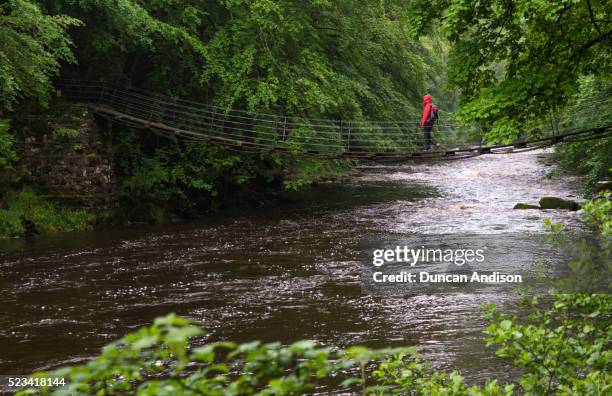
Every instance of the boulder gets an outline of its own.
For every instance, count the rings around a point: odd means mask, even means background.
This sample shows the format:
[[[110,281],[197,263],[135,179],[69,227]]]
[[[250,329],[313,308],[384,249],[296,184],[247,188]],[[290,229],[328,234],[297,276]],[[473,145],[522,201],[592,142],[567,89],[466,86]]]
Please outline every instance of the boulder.
[[[525,210],[528,209],[540,209],[540,206],[523,203],[518,203],[512,208],[515,209]]]
[[[542,197],[539,202],[540,208],[543,209],[563,209],[567,210],[576,211],[580,209],[580,205],[576,202],[570,200],[566,200],[558,197]]]

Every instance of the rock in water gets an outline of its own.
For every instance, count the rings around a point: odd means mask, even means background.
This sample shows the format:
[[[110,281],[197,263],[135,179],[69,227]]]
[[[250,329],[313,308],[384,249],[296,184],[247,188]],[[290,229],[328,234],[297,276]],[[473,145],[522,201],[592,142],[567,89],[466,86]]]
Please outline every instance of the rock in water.
[[[522,209],[520,210],[529,209],[540,209],[540,207],[536,205],[527,204],[523,203],[518,203],[512,208],[515,209]]]
[[[580,205],[574,201],[568,200],[563,199],[558,197],[542,197],[539,202],[541,209],[563,209],[567,210],[576,211],[580,209]]]

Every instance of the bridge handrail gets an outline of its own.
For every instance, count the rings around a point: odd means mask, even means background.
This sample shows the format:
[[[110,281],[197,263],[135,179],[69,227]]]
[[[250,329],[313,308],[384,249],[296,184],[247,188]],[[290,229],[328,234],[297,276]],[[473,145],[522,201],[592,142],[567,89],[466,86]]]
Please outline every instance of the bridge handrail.
[[[165,135],[177,135],[194,140],[209,140],[225,146],[239,147],[245,150],[258,149],[275,150],[285,152],[309,152],[313,154],[363,157],[369,155],[395,154],[416,157],[431,157],[433,153],[424,153],[419,150],[422,139],[420,124],[417,120],[391,121],[344,120],[316,119],[269,114],[222,108],[133,88],[127,88],[103,82],[83,82],[69,81],[59,83],[60,91],[67,99],[88,103],[100,113],[127,125],[150,129]],[[598,116],[600,110],[594,101],[588,104],[589,110],[577,105],[571,110],[576,114],[565,114],[563,119],[551,120],[550,125],[545,118],[536,135],[519,143],[531,146],[549,144],[592,135],[597,137],[610,132],[611,119]],[[464,125],[456,122],[437,125],[437,137],[443,145],[444,156],[468,152],[486,152],[517,146],[513,144],[484,146],[479,140],[482,134],[477,125]],[[581,131],[576,131],[578,115],[585,126]]]

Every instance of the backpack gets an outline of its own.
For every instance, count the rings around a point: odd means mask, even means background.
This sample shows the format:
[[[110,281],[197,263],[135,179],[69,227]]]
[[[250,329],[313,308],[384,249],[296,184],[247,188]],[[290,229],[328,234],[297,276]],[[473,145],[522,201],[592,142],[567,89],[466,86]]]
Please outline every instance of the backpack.
[[[432,123],[433,124],[438,118],[438,106],[434,104],[431,104],[431,107],[430,112],[428,118],[428,122]]]

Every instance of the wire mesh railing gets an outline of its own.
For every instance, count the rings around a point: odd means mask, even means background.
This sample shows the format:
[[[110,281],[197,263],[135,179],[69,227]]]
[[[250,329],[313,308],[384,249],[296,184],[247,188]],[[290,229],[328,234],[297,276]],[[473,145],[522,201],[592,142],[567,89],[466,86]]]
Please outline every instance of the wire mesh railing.
[[[285,152],[301,152],[314,155],[364,158],[378,156],[393,158],[399,156],[426,157],[468,155],[511,147],[517,144],[484,146],[480,140],[484,132],[477,124],[464,124],[450,120],[436,123],[433,129],[434,137],[438,144],[434,151],[423,151],[424,140],[420,120],[333,120],[250,112],[244,110],[226,109],[137,89],[118,86],[102,82],[80,81],[62,81],[58,86],[62,95],[70,100],[87,103],[95,107],[97,111],[130,126],[150,129],[162,134],[179,136],[186,139],[207,141],[241,151],[256,151],[271,150]],[[610,101],[604,101],[588,106],[577,108],[573,114],[558,114],[551,118],[543,117],[540,124],[528,125],[530,140],[520,143],[553,143],[561,137],[582,136],[591,130],[599,133],[608,132],[612,120],[602,108],[609,108]],[[580,128],[584,133],[573,134]]]

